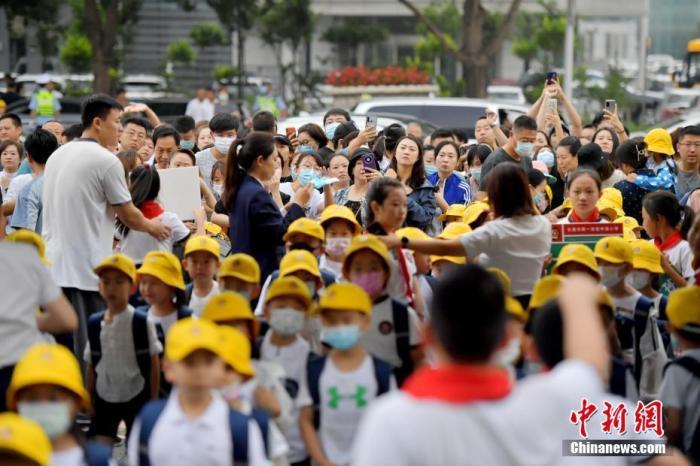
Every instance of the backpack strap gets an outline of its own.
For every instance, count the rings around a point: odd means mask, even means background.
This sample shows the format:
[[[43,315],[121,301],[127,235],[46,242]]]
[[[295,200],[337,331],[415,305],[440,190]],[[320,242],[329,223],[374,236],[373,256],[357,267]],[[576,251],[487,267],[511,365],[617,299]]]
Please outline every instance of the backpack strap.
[[[177,320],[181,320],[187,318],[192,317],[193,313],[193,311],[187,307],[183,306],[177,309]]]
[[[151,435],[159,417],[165,408],[168,399],[162,399],[157,401],[149,402],[143,407],[139,416],[140,422],[140,428],[138,442],[138,456],[139,454],[138,466],[150,466],[150,461],[148,448]]]
[[[268,414],[263,410],[257,408],[253,408],[251,413],[251,417],[255,420],[259,427],[262,435],[265,449],[266,456],[269,457],[270,456],[269,445],[269,430],[270,418]]]
[[[112,457],[112,447],[102,443],[92,441],[88,441],[85,445],[84,449],[84,453],[88,466],[108,466]]]
[[[397,353],[401,362],[401,367],[396,368],[396,375],[399,386],[403,384],[404,380],[414,371],[413,362],[411,357],[409,321],[409,311],[406,305],[391,298],[392,312],[392,318],[394,325],[394,330],[396,337],[396,343]]]
[[[190,282],[190,283],[186,285],[185,292],[185,302],[188,307],[191,300],[193,292],[193,282]]]
[[[374,372],[375,377],[377,384],[377,396],[380,396],[386,393],[390,390],[391,383],[392,367],[391,365],[380,359],[372,356]]]
[[[309,393],[313,401],[314,419],[314,426],[318,429],[320,422],[320,377],[326,362],[327,356],[321,356],[314,359],[309,359],[307,366],[307,381]]]
[[[434,290],[438,282],[438,281],[434,276],[430,275],[424,275],[425,278],[431,290]]]
[[[233,449],[233,462],[234,466],[239,465],[248,465],[248,422],[250,418],[232,409],[229,409],[229,422],[231,438]]]
[[[100,335],[101,337],[101,323],[104,316],[105,312],[101,311],[90,316],[87,325],[87,333],[90,349],[91,363],[96,377],[96,368],[101,359],[102,353]]]
[[[627,387],[627,373],[630,369],[627,363],[620,359],[613,357],[612,360],[609,387],[610,393],[617,395],[621,397],[626,397]]]
[[[151,363],[150,347],[148,337],[147,314],[137,311],[133,313],[132,324],[132,332],[137,363],[142,376],[145,382],[144,391],[149,394]]]
[[[636,304],[633,317],[634,325],[634,339],[633,343],[634,353],[634,373],[638,389],[641,378],[642,366],[642,356],[640,346],[640,342],[646,328],[650,310],[653,305],[653,301],[643,296],[640,296]]]

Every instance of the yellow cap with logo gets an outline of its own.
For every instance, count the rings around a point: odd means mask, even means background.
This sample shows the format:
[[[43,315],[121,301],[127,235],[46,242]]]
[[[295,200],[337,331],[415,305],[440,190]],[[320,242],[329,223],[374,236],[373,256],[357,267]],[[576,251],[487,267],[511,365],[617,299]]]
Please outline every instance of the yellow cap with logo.
[[[185,257],[194,252],[201,251],[211,253],[217,260],[219,259],[220,251],[219,243],[214,239],[204,235],[191,237],[185,245]]]
[[[670,323],[676,328],[700,334],[700,286],[689,286],[691,287],[680,288],[675,290],[670,293],[666,310]]]
[[[106,257],[93,271],[99,276],[104,271],[108,269],[113,269],[119,271],[128,276],[131,281],[134,282],[136,278],[136,268],[132,259],[124,254],[118,253]]]
[[[176,321],[170,328],[167,334],[164,354],[167,359],[174,361],[181,361],[194,352],[198,350],[206,350],[210,351],[223,359],[223,337],[215,323],[205,319],[199,319],[187,318]]]
[[[335,219],[340,219],[345,220],[353,225],[355,235],[361,234],[362,228],[353,212],[347,207],[336,204],[332,204],[324,209],[318,221],[323,228],[328,221]]]
[[[423,230],[415,227],[404,227],[395,231],[395,235],[400,238],[405,237],[411,240],[417,240],[430,239],[430,236],[426,234]]]
[[[17,393],[23,389],[32,386],[45,384],[59,386],[75,394],[80,400],[80,404],[83,409],[90,409],[90,397],[84,387],[82,375],[77,359],[66,347],[56,344],[40,343],[32,346],[25,352],[15,367],[7,393],[7,405],[13,409],[17,401]]]
[[[597,276],[599,276],[596,259],[593,251],[588,247],[582,244],[566,244],[560,251],[555,265],[552,271],[555,275],[558,271],[559,267],[567,263],[576,263],[586,267]]]
[[[594,249],[594,254],[597,260],[604,260],[614,264],[620,264],[625,263],[632,264],[632,247],[630,243],[619,237],[605,237],[597,242]]]
[[[646,143],[648,151],[670,156],[675,154],[672,139],[670,134],[666,129],[660,128],[657,128],[650,130],[644,138],[644,142]]]
[[[218,328],[222,338],[221,351],[222,358],[226,364],[230,366],[235,371],[247,377],[252,377],[256,374],[251,362],[251,344],[248,338],[239,330],[232,327],[224,326]]]
[[[634,217],[626,216],[622,216],[617,218],[612,222],[619,223],[623,224],[623,227],[628,229],[635,230],[641,230],[641,227],[638,222]]]
[[[298,278],[294,276],[289,276],[287,277],[281,277],[272,282],[265,298],[265,304],[269,303],[272,300],[281,297],[292,297],[300,299],[304,304],[307,309],[311,305],[312,299],[307,286]]]
[[[596,204],[600,214],[606,216],[611,222],[618,218],[625,215],[624,211],[616,206],[611,200],[607,199],[601,198]]]
[[[206,304],[202,312],[201,318],[218,323],[241,319],[253,320],[254,316],[251,309],[249,301],[240,294],[232,291],[224,291],[210,298]]]
[[[463,221],[468,224],[470,224],[477,220],[483,213],[488,212],[490,208],[489,204],[483,201],[479,201],[469,204],[466,208],[463,217]]]
[[[290,224],[286,233],[282,240],[286,241],[294,234],[303,234],[317,239],[321,241],[325,241],[325,232],[322,227],[317,221],[304,217],[302,217],[294,221]]]
[[[24,459],[30,460],[34,464],[41,466],[47,466],[51,465],[52,446],[45,432],[39,424],[31,420],[22,417],[15,413],[10,412],[0,413],[0,452],[10,452]],[[24,463],[12,463],[15,464],[26,464]]]
[[[551,300],[557,297],[564,281],[564,277],[560,275],[550,275],[541,278],[535,283],[527,311],[531,311],[542,306]]]
[[[243,253],[236,253],[226,258],[222,263],[218,274],[219,278],[230,277],[236,278],[248,283],[253,283],[258,284],[260,281],[260,268],[256,260],[250,255]]]
[[[281,259],[279,270],[280,278],[299,271],[305,271],[320,279],[322,278],[317,258],[309,251],[299,249],[290,251]]]
[[[472,232],[472,229],[468,223],[459,221],[461,222],[453,222],[447,225],[444,229],[438,236],[439,239],[454,239],[459,237],[465,234]]]
[[[51,265],[51,262],[47,259],[45,243],[40,235],[33,231],[25,229],[20,229],[8,234],[5,238],[6,241],[29,244],[35,246],[39,255],[41,261],[46,265]]]
[[[137,271],[137,276],[146,275],[152,276],[160,280],[167,285],[178,289],[185,290],[185,285],[182,272],[181,263],[175,255],[169,252],[163,251],[151,251],[145,257],[141,266]]]
[[[318,312],[322,312],[326,310],[349,311],[355,311],[370,315],[372,312],[372,302],[369,296],[362,288],[355,284],[354,283],[336,283],[329,286],[321,296],[317,308]]]
[[[600,199],[606,201],[610,203],[615,207],[621,210],[623,207],[623,197],[621,191],[616,188],[606,188],[602,190]]]
[[[448,206],[448,209],[444,213],[439,216],[439,220],[444,222],[448,217],[456,217],[460,219],[463,218],[467,208],[467,205],[463,204],[453,204]]]
[[[345,258],[343,262],[343,272],[346,277],[347,275],[347,269],[349,268],[351,257],[356,253],[363,250],[369,250],[380,256],[384,261],[389,271],[392,269],[392,262],[389,255],[389,252],[385,244],[374,235],[360,235],[355,237],[354,237],[347,249]]]
[[[647,271],[656,274],[663,274],[664,272],[661,263],[661,253],[657,247],[649,241],[637,239],[631,243],[632,249],[632,264],[634,269],[646,270]]]

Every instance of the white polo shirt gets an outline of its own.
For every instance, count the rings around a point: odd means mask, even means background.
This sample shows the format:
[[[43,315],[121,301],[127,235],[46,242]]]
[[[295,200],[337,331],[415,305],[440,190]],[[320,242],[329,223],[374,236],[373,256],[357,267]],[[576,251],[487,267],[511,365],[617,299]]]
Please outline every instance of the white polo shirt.
[[[194,465],[233,466],[233,448],[228,418],[229,407],[219,393],[212,391],[213,399],[205,412],[196,419],[189,419],[183,411],[179,402],[177,389],[173,388],[165,408],[156,423],[151,434],[148,445],[148,455],[152,466],[190,466]],[[267,465],[261,432],[255,421],[251,419],[248,424],[248,465],[263,466]],[[129,464],[138,465],[140,425],[141,421],[138,417],[134,423],[128,444],[128,456]]]

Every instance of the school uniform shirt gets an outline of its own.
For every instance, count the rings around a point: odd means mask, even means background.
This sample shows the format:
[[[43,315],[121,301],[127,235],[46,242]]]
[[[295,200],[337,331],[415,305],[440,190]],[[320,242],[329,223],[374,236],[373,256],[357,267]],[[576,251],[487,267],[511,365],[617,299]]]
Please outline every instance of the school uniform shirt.
[[[364,360],[358,368],[350,372],[340,372],[329,355],[319,379],[320,413],[320,424],[317,432],[321,445],[326,456],[331,463],[340,466],[349,464],[351,460],[352,447],[361,419],[373,401],[377,398],[376,393],[378,388],[374,372],[374,363],[370,356],[366,355]],[[305,379],[297,401],[299,407],[314,405]],[[392,375],[390,385],[390,390],[396,390],[396,382]]]
[[[397,351],[395,326],[393,318],[392,305],[392,300],[388,295],[373,304],[370,327],[362,336],[362,343],[366,351],[378,358],[390,364],[395,367],[402,367],[402,362]],[[418,346],[420,343],[420,321],[414,310],[408,306],[409,322],[409,341],[411,346]]]
[[[52,278],[48,267],[41,263],[35,247],[25,244],[0,242],[0,269],[2,277],[0,281],[0,368],[13,365],[18,361],[28,348],[34,344],[42,342],[41,334],[37,328],[36,315],[38,308],[54,301],[61,296],[61,291]]]
[[[448,205],[457,204],[468,204],[471,200],[471,189],[469,183],[453,172],[445,181],[444,198]],[[436,172],[428,176],[428,180],[433,186],[437,187],[440,180],[439,174]]]
[[[55,451],[51,453],[51,466],[83,466],[88,464],[83,447],[77,446],[67,450],[59,452]],[[110,466],[119,466],[115,459],[109,458],[107,465]]]
[[[78,139],[63,145],[48,158],[44,174],[44,187],[42,199],[43,211],[43,226],[42,235],[46,243],[46,256],[52,263],[51,271],[59,286],[88,291],[98,291],[98,279],[93,270],[103,259],[112,253],[115,214],[114,207],[132,202],[131,195],[127,188],[123,165],[116,156],[93,140]]]
[[[319,268],[326,270],[334,275],[337,279],[343,277],[342,271],[343,263],[330,259],[326,254],[322,254],[319,260]]]
[[[307,206],[304,210],[305,216],[309,218],[318,219],[325,206],[325,200],[324,195],[320,193],[317,189],[313,189],[310,200]],[[295,193],[292,187],[291,181],[286,183],[281,183],[279,188],[280,192],[285,194],[293,198]]]
[[[179,401],[177,388],[174,387],[164,409],[154,427],[148,443],[148,455],[152,466],[189,466],[193,465],[226,466],[233,466],[233,448],[228,416],[230,408],[218,392],[212,391],[212,400],[204,412],[197,419],[189,419],[183,411]],[[267,465],[261,432],[255,421],[251,419],[248,423],[248,445],[249,465],[263,466]],[[129,464],[138,465],[140,425],[142,421],[138,417],[134,423],[128,444],[128,456]]]
[[[204,308],[209,300],[214,296],[219,293],[219,285],[217,281],[213,281],[213,285],[211,290],[206,296],[202,297],[197,296],[193,290],[188,307],[193,311],[196,316],[201,316]]]
[[[132,327],[134,309],[130,304],[126,310],[114,315],[111,324],[101,320],[100,340],[102,351],[102,355],[98,364],[94,369],[96,376],[96,388],[97,394],[102,400],[112,403],[121,403],[130,401],[141,393],[146,385],[146,381],[140,371],[136,357]],[[155,325],[151,319],[146,320],[149,352],[151,356],[160,354],[163,350],[162,346],[157,337]],[[89,340],[84,351],[83,358],[87,363],[92,364]]]
[[[693,255],[690,245],[687,241],[682,239],[671,246],[667,247],[662,244],[660,248],[662,254],[667,255],[669,261],[678,273],[690,283],[692,283],[695,273],[692,265]],[[659,291],[666,296],[672,291],[677,288],[675,284],[665,273],[660,280]]]
[[[157,333],[162,332],[163,336],[167,335],[169,329],[177,320],[177,312],[176,310],[169,314],[165,316],[160,316],[153,314],[151,306],[148,309],[148,318],[155,324]]]
[[[617,457],[576,458],[562,456],[562,439],[579,439],[578,426],[570,422],[570,413],[581,408],[581,398],[587,398],[599,407],[593,419],[587,423],[589,438],[610,439],[638,438],[630,428],[631,416],[627,421],[628,433],[618,437],[598,432],[602,420],[603,400],[610,400],[614,405],[625,400],[609,394],[595,370],[584,361],[569,360],[561,363],[548,373],[528,377],[498,399],[450,400],[431,395],[417,396],[403,390],[383,396],[370,407],[359,428],[353,452],[353,466],[391,466],[516,465],[573,464],[624,465],[631,458]],[[627,402],[628,414],[633,416],[635,403]]]
[[[540,277],[545,258],[549,254],[551,245],[551,225],[545,216],[537,215],[524,215],[510,218],[500,218],[486,223],[472,232],[462,235],[460,239],[468,259],[472,260],[482,253],[487,254],[490,266],[500,268],[506,272],[512,281],[512,293],[514,297],[531,294],[535,283]]]
[[[121,252],[129,257],[137,264],[142,263],[145,256],[151,251],[161,251],[172,252],[174,244],[183,240],[189,236],[191,232],[177,216],[177,215],[171,212],[164,212],[156,218],[171,229],[169,237],[161,241],[154,238],[147,233],[133,230],[129,230],[125,238],[118,230],[115,230],[115,238],[120,241]]]
[[[287,346],[275,346],[271,341],[272,331],[268,331],[263,340],[260,351],[260,360],[275,363],[282,367],[285,372],[284,382],[286,391],[294,402],[289,418],[278,421],[291,450],[287,456],[290,463],[300,462],[307,458],[308,454],[299,429],[299,406],[295,403],[299,393],[299,388],[306,375],[306,365],[310,352],[310,344],[298,335],[294,342]]]
[[[676,364],[671,364],[666,370],[661,387],[660,398],[664,406],[682,410],[683,414],[683,446],[686,451],[690,448],[695,430],[700,420],[700,379],[687,370]],[[700,362],[700,349],[690,349],[682,352],[680,356],[690,357]]]

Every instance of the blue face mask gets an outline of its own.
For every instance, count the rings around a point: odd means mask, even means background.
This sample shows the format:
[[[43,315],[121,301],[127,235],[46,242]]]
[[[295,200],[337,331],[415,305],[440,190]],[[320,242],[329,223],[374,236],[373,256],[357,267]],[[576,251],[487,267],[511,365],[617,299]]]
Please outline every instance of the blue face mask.
[[[332,140],[335,134],[336,129],[340,126],[340,123],[336,122],[332,122],[334,123],[330,123],[325,126],[325,131],[326,137],[330,140]]]
[[[292,181],[296,181],[298,177],[297,172],[295,170],[291,170],[291,177]]]
[[[323,326],[321,333],[321,340],[337,350],[346,350],[352,348],[359,342],[360,336],[360,331],[358,325],[345,325],[341,326],[335,326],[331,327]]]
[[[428,176],[438,172],[436,171],[438,171],[436,167],[432,165],[425,165],[425,171]]]
[[[533,147],[533,143],[529,142],[517,142],[515,150],[518,155],[522,157],[527,156],[529,156],[532,152]]]
[[[480,183],[481,167],[477,167],[475,168],[471,168],[469,171],[471,175],[474,179],[476,183]]]
[[[347,157],[349,156],[348,149],[349,148],[344,148],[339,151],[340,154],[345,156]]]
[[[554,162],[555,160],[554,155],[551,151],[545,150],[540,152],[537,156],[537,160],[544,162],[547,167],[551,168],[554,166]]]
[[[319,175],[313,170],[309,169],[302,169],[300,173],[298,175],[298,179],[301,185],[305,186],[310,183],[313,183],[315,178]]]
[[[314,148],[309,145],[301,145],[297,148],[297,152],[304,153],[315,153],[315,152]]]
[[[194,141],[190,140],[181,140],[180,144],[180,148],[183,149],[188,149],[190,150],[194,148]]]

